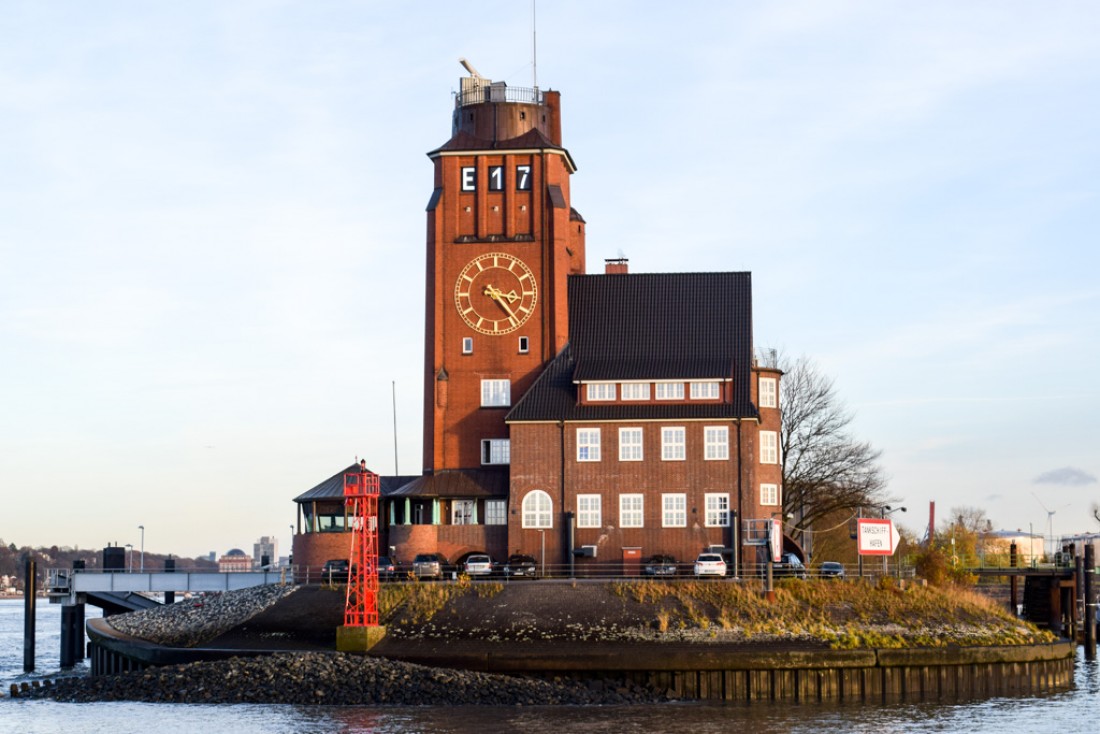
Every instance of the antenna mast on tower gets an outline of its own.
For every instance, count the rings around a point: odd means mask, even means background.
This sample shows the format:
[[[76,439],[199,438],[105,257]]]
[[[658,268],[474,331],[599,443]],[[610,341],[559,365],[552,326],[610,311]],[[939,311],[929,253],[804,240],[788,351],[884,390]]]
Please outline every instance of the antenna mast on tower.
[[[536,10],[537,0],[532,0],[532,59],[533,81],[533,88],[538,90],[537,75],[537,23]]]

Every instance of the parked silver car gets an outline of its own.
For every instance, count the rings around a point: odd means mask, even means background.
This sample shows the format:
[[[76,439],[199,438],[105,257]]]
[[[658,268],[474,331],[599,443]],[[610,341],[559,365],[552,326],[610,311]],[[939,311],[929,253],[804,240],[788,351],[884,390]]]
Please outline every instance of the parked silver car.
[[[491,557],[485,554],[473,554],[468,557],[464,565],[464,570],[467,575],[472,576],[491,576],[494,572],[494,565]]]
[[[419,579],[431,578],[438,579],[442,579],[446,569],[447,561],[440,553],[425,553],[416,555],[413,562],[413,574]]]

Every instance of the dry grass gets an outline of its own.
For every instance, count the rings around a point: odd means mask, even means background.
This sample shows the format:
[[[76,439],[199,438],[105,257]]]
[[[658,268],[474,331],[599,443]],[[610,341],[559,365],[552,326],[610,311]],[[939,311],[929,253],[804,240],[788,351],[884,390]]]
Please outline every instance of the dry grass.
[[[832,582],[785,580],[777,584],[773,602],[766,601],[759,583],[718,583],[711,581],[653,582],[649,581],[614,584],[613,591],[622,598],[659,607],[655,629],[661,632],[680,629],[698,630],[704,637],[721,629],[722,636],[746,640],[797,640],[823,642],[835,648],[1029,644],[1053,640],[1051,635],[1019,620],[986,598],[964,588],[896,587],[890,579],[878,586],[857,582]]]

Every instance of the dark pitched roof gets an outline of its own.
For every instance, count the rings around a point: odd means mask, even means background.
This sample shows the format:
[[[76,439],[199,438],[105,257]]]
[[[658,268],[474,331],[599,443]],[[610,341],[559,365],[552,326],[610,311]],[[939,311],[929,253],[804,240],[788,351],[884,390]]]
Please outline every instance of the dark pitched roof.
[[[750,378],[752,359],[751,273],[690,273],[570,276],[568,284],[570,342],[509,413],[508,422],[551,420],[602,420],[720,418],[754,417],[758,414],[750,401]],[[689,402],[663,405],[578,405],[576,381],[648,380],[733,380],[735,396],[731,404],[701,404]]]
[[[500,497],[507,496],[509,492],[509,474],[503,467],[498,469],[474,470],[445,470],[418,477],[384,495],[391,498],[404,497]]]
[[[301,503],[329,500],[342,500],[344,496],[344,474],[359,471],[359,464],[353,464],[338,472],[299,496],[294,498],[294,502]],[[416,474],[405,476],[380,476],[380,495],[385,496],[416,478]]]
[[[427,154],[431,156],[439,152],[488,150],[503,149],[519,149],[544,148],[561,149],[561,146],[556,145],[538,130],[533,128],[518,137],[498,141],[483,139],[461,130],[454,134],[450,140]]]

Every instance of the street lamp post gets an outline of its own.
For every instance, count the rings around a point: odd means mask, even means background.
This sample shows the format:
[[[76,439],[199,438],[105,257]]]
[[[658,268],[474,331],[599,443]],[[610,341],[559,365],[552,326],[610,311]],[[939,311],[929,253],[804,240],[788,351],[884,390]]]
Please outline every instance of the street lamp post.
[[[145,530],[144,525],[139,525],[138,527],[141,532],[140,559],[140,570],[143,574],[144,570],[144,534]]]
[[[900,511],[903,512],[907,512],[907,507],[902,507],[892,508],[884,504],[880,509],[880,517],[884,519],[894,512]],[[888,576],[888,556],[883,555],[883,575]]]

